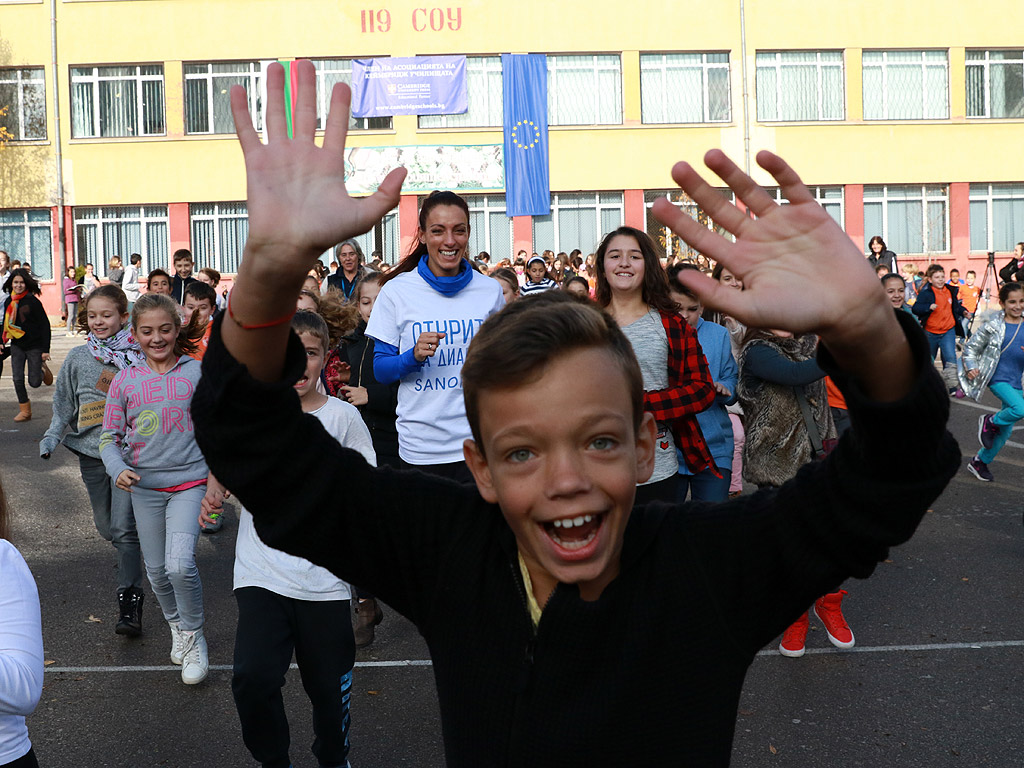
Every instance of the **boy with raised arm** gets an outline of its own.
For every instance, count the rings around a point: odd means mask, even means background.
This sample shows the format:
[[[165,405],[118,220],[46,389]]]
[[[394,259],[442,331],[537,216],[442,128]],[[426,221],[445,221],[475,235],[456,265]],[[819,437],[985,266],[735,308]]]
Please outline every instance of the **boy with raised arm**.
[[[672,172],[682,189],[737,238],[734,244],[702,227],[666,200],[655,203],[655,214],[689,243],[744,279],[745,291],[728,290],[693,272],[679,278],[708,304],[749,325],[821,334],[820,362],[845,393],[853,426],[827,460],[807,466],[787,485],[720,505],[632,507],[636,483],[651,475],[654,419],[644,412],[640,372],[627,340],[607,315],[555,292],[510,305],[476,332],[462,372],[471,439],[464,452],[477,488],[417,473],[371,468],[357,453],[339,447],[313,418],[304,418],[291,384],[301,376],[303,352],[287,328],[304,276],[320,252],[367,229],[397,203],[404,171],[392,171],[369,199],[349,199],[342,180],[349,89],[336,86],[321,149],[316,146],[315,72],[301,62],[293,139],[287,138],[281,66],[268,69],[267,145],[251,126],[243,89],[232,89],[232,105],[247,170],[250,235],[226,316],[216,324],[192,408],[199,440],[211,468],[252,512],[258,533],[269,545],[310,560],[371,591],[415,623],[431,650],[449,766],[727,765],[742,680],[756,653],[812,603],[851,576],[867,577],[891,546],[906,540],[959,465],[959,451],[944,427],[949,398],[928,359],[927,344],[913,320],[897,317],[861,254],[780,158],[763,151],[757,162],[775,178],[792,204],[781,207],[718,150],[704,159],[758,218],[749,218],[682,162]],[[815,277],[820,268],[847,278],[824,291]]]

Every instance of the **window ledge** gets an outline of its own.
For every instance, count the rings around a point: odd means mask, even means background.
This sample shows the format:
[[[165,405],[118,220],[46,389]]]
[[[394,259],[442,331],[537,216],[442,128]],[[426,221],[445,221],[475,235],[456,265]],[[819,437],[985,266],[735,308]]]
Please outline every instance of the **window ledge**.
[[[52,143],[47,139],[12,140],[7,142],[6,146],[12,148],[16,147],[35,146],[47,146]]]
[[[142,136],[114,137],[80,137],[70,139],[69,144],[76,145],[114,143],[143,143],[164,141],[168,139],[168,134],[160,134],[162,135]]]
[[[449,127],[417,128],[417,133],[431,134],[454,133],[470,133],[503,132],[503,125],[495,126],[465,126],[461,127],[457,126]]]

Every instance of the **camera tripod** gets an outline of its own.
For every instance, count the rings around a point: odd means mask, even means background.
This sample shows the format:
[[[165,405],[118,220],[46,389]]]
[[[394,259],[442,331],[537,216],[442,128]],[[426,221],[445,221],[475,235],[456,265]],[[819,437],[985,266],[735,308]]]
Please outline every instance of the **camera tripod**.
[[[978,313],[977,311],[983,298],[987,310],[990,304],[991,295],[993,287],[998,294],[999,279],[995,264],[995,252],[988,252],[987,257],[987,262],[984,273],[983,279],[980,286],[979,303],[968,327],[968,332],[972,332],[974,323]],[[989,285],[990,277],[992,282]]]

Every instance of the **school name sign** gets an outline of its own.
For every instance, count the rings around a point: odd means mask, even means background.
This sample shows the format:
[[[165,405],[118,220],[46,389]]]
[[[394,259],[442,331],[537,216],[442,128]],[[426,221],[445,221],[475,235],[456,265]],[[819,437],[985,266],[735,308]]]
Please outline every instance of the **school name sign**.
[[[353,60],[352,76],[352,115],[359,118],[404,115],[433,115],[466,113],[468,106],[465,56],[420,56]]]

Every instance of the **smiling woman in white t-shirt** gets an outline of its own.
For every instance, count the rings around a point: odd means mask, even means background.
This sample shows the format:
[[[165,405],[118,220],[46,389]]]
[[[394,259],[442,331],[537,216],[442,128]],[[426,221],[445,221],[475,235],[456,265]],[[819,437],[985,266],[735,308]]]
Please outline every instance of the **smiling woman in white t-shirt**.
[[[469,343],[485,319],[505,306],[500,283],[473,270],[468,260],[469,210],[465,200],[454,192],[433,192],[420,206],[418,242],[414,250],[384,279],[365,333],[375,339],[374,375],[383,384],[399,381],[397,420],[400,459],[406,464],[471,483],[471,478],[463,460],[463,441],[471,436],[464,406],[461,369]]]

